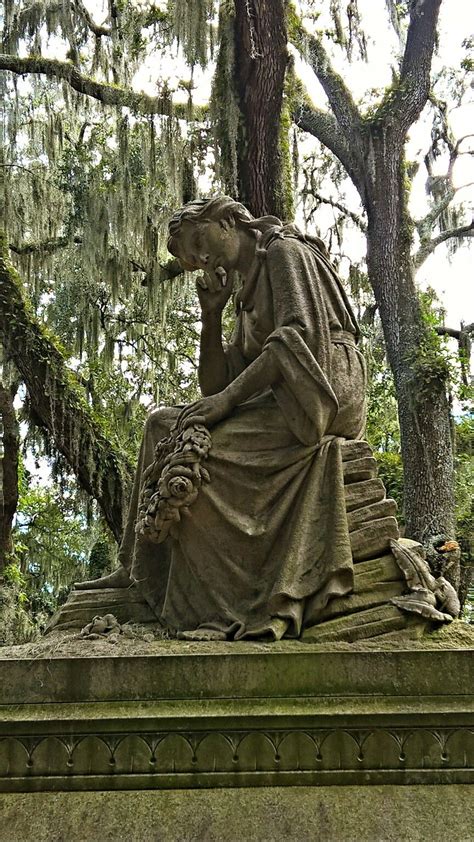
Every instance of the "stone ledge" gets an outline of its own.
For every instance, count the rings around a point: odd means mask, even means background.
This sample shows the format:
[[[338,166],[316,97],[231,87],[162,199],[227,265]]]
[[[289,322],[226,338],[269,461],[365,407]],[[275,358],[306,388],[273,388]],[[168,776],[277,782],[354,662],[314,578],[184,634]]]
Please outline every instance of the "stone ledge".
[[[379,695],[451,696],[474,692],[474,660],[471,649],[418,649],[321,651],[318,645],[290,641],[277,644],[243,643],[186,644],[174,641],[163,641],[159,647],[159,654],[131,656],[94,656],[92,645],[90,657],[68,657],[0,659],[0,703],[9,705],[24,704],[175,699],[232,699],[342,696]]]
[[[181,651],[178,643],[170,643],[160,656],[32,659],[0,661],[0,683],[3,703],[0,707],[0,790],[7,792],[173,789],[187,788],[404,784],[462,784],[474,782],[474,661],[471,650],[321,651],[312,645],[293,643],[281,646],[241,644],[192,645]]]

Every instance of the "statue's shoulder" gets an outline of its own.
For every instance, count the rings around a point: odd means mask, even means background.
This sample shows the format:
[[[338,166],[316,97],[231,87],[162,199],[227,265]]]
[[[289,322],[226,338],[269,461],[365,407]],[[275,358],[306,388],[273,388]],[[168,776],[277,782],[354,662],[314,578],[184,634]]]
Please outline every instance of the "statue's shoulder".
[[[296,256],[311,251],[313,255],[321,256],[328,260],[328,252],[323,242],[320,238],[306,234],[293,224],[286,224],[273,231],[267,241],[265,250],[272,260],[278,260],[291,255]]]

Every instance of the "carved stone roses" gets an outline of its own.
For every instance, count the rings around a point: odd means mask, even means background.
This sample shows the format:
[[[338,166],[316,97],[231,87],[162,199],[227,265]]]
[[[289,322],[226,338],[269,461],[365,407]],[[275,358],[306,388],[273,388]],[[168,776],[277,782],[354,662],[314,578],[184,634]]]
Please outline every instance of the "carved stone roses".
[[[155,460],[144,473],[144,480],[142,485],[136,531],[156,543],[161,543],[170,534],[176,534],[176,529],[182,514],[186,514],[190,506],[196,499],[202,483],[210,481],[209,473],[200,463],[206,459],[211,446],[211,437],[207,429],[199,424],[192,424],[180,432],[172,430],[169,436],[157,443],[155,450]]]

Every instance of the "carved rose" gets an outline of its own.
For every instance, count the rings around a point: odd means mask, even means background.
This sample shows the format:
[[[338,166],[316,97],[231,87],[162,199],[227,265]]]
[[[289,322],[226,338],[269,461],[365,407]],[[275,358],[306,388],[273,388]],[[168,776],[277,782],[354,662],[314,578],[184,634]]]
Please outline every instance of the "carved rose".
[[[191,480],[183,476],[177,476],[172,478],[167,482],[165,478],[165,485],[170,496],[182,499],[189,495],[193,492],[194,486]]]

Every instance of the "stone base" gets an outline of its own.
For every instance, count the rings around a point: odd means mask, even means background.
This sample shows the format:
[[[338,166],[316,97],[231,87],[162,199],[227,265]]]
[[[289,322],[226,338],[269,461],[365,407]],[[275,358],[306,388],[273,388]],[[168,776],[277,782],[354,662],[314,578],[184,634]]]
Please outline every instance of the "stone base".
[[[94,643],[84,644],[89,657],[0,660],[0,790],[11,792],[282,786],[474,783],[474,660],[471,650],[364,651],[360,650],[322,651],[311,642],[190,644],[165,640],[159,644],[160,655],[93,657]]]
[[[67,793],[39,793],[0,795],[0,842],[65,842],[205,842],[345,842],[444,842],[448,838],[461,842],[472,842],[474,823],[474,799],[469,785],[400,786],[388,785],[361,788],[354,786],[328,787],[286,787],[132,792],[122,791]]]
[[[83,644],[90,657],[0,660],[0,841],[31,840],[38,842],[94,842],[98,839],[116,842],[182,842],[308,840],[375,842],[410,840],[472,840],[473,800],[467,785],[474,782],[474,659],[472,650],[363,651],[352,647],[335,652],[299,642],[203,644],[163,641],[157,655],[94,657],[94,643]]]

